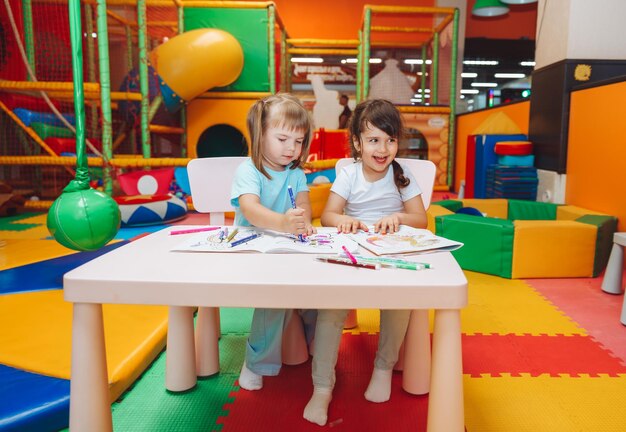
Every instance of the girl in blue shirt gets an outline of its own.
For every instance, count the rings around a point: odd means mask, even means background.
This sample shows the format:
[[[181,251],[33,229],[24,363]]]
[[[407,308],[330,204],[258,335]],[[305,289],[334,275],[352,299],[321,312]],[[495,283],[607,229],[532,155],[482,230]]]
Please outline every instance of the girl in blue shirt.
[[[235,210],[235,226],[252,226],[300,235],[310,235],[316,231],[311,224],[311,208],[305,174],[301,168],[308,155],[311,137],[311,127],[309,115],[297,97],[286,94],[277,94],[257,101],[248,112],[247,124],[251,141],[251,158],[240,165],[236,172],[231,193],[231,202]],[[238,383],[245,390],[257,390],[263,388],[262,375],[278,375],[282,363],[281,348],[283,327],[288,321],[294,310],[256,308],[254,313],[244,361]],[[302,312],[306,331],[314,327],[315,311]],[[297,208],[292,208],[287,186],[292,186]],[[311,335],[307,334],[309,343]]]

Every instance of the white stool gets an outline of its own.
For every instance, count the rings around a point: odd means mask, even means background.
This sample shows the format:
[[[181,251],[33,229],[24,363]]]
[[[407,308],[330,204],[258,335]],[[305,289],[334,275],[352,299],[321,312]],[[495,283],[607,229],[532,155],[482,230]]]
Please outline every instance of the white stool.
[[[623,248],[626,247],[626,232],[614,233],[613,243],[614,242],[601,287],[603,291],[612,294],[622,294],[622,280],[624,257],[624,253]],[[626,295],[622,308],[620,320],[622,324],[626,325]]]

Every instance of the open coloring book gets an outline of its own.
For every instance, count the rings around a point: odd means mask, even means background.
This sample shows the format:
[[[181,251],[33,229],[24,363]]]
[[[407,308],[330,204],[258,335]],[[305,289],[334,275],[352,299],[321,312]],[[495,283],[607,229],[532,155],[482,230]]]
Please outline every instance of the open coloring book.
[[[359,246],[346,234],[337,234],[337,228],[317,228],[317,233],[304,238],[304,242],[300,241],[297,236],[289,234],[249,227],[239,227],[235,236],[228,242],[220,238],[220,230],[190,234],[188,238],[172,249],[172,251],[197,252],[232,252],[253,251],[265,253],[301,253],[324,254],[341,254],[343,245],[351,252],[356,252]],[[259,236],[248,241],[241,241],[255,235]],[[227,227],[232,232],[235,227]]]
[[[451,251],[460,248],[464,244],[459,242],[440,237],[425,229],[418,229],[402,225],[397,233],[389,234],[376,234],[371,227],[369,232],[360,231],[356,234],[350,234],[350,237],[360,245],[377,255],[402,254],[420,253],[440,251]]]

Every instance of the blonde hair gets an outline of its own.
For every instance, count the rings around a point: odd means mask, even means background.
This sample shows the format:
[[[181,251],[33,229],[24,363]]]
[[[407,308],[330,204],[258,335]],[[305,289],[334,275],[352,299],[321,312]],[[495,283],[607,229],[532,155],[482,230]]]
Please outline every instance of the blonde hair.
[[[304,164],[308,156],[311,138],[311,123],[309,115],[299,99],[292,95],[283,93],[279,93],[259,100],[250,108],[247,118],[247,125],[251,141],[251,157],[255,167],[269,179],[272,179],[262,164],[262,140],[267,129],[271,127],[281,127],[291,131],[295,130],[304,132],[304,139],[302,145],[302,150],[299,158],[293,162],[290,169],[294,169]]]

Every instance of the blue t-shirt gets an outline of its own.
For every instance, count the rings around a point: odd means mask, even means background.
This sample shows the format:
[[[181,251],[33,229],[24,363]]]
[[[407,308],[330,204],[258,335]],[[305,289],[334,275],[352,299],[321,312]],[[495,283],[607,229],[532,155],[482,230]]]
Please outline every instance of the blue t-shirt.
[[[291,185],[294,193],[294,198],[300,192],[308,192],[308,188],[306,184],[306,177],[302,169],[298,168],[294,169],[287,168],[283,171],[276,171],[266,168],[267,172],[271,176],[271,180],[264,176],[254,165],[250,158],[239,165],[234,178],[231,193],[231,204],[235,209],[235,217],[234,224],[240,226],[252,226],[243,215],[239,203],[239,196],[246,194],[253,194],[258,196],[262,205],[271,210],[283,214],[292,207],[288,191],[288,186]]]

